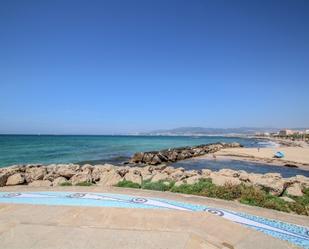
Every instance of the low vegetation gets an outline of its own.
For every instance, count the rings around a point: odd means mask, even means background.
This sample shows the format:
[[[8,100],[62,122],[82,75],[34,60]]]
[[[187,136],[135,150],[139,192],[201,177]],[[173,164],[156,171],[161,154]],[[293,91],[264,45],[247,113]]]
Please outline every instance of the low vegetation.
[[[60,186],[72,186],[72,183],[70,182],[64,182],[60,184],[58,185]]]
[[[268,193],[267,189],[259,189],[252,186],[247,186],[243,184],[237,185],[226,184],[223,186],[218,186],[212,183],[211,179],[202,179],[194,184],[183,184],[175,187],[175,182],[166,180],[157,182],[145,181],[142,184],[134,183],[130,181],[121,181],[116,186],[120,187],[137,188],[161,191],[169,191],[179,193],[189,194],[229,200],[235,200],[248,205],[272,209],[285,212],[292,212],[303,215],[309,215],[309,188],[304,190],[304,196],[300,197],[289,196],[284,194],[295,202],[288,202],[281,198]]]
[[[74,185],[77,186],[91,186],[94,184],[92,182],[84,181],[85,182],[80,182]]]

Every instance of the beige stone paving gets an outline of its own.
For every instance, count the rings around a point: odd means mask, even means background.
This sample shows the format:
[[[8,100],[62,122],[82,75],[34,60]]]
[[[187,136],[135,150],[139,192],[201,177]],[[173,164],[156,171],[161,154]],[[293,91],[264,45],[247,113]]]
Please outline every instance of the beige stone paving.
[[[205,212],[190,212],[171,210],[88,207],[55,206],[12,204],[0,204],[0,248],[36,249],[45,248],[77,249],[82,248],[171,248],[237,248],[241,249],[270,248],[297,248],[290,244],[224,219]],[[58,191],[101,192],[118,193],[152,197],[166,198],[180,201],[239,210],[246,211],[253,214],[268,212],[270,210],[253,209],[234,203],[215,201],[211,199],[188,196],[169,193],[113,188],[89,187],[30,188],[23,186],[1,188],[1,191]],[[268,216],[274,217],[300,224],[308,221],[307,217],[297,216],[275,212],[269,212]]]

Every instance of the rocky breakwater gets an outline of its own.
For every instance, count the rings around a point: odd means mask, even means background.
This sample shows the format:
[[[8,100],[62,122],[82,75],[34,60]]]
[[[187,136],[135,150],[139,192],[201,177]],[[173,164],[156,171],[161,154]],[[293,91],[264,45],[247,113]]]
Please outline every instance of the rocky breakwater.
[[[140,184],[146,181],[152,182],[165,181],[174,182],[175,186],[185,184],[192,184],[196,183],[200,180],[210,178],[214,184],[219,186],[244,184],[248,186],[252,186],[269,191],[269,193],[276,196],[280,196],[285,193],[295,196],[302,196],[304,188],[309,188],[309,178],[300,175],[289,178],[283,178],[280,174],[276,173],[260,174],[248,173],[244,171],[237,171],[229,169],[223,169],[219,171],[212,171],[208,169],[198,170],[186,170],[165,165],[154,166],[150,165],[143,167],[115,166],[110,164],[98,165],[57,164],[45,165],[38,165],[31,164],[27,165],[17,165],[0,169],[0,186],[26,185],[44,187],[64,185],[78,185],[86,183],[103,186],[113,186],[124,180]]]
[[[222,149],[227,148],[237,148],[243,146],[238,143],[216,143],[214,144],[199,145],[192,147],[184,147],[168,149],[159,151],[143,152],[139,152],[134,154],[130,161],[130,163],[148,164],[153,165],[157,165],[162,163],[173,162],[190,158],[200,156],[211,153],[214,153]]]

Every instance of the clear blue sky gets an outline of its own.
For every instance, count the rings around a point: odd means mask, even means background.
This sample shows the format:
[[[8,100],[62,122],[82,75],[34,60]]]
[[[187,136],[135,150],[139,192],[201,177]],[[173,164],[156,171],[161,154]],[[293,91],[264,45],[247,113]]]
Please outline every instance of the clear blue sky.
[[[309,126],[309,0],[223,1],[185,1],[175,0],[107,1],[1,0],[0,8],[0,133],[101,133],[139,131],[186,126],[221,127],[256,126],[287,127],[300,127]]]

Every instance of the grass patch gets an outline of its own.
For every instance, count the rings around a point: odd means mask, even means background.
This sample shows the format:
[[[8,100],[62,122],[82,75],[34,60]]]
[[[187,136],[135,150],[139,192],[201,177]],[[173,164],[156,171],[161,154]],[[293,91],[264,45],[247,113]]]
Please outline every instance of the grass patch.
[[[118,187],[134,188],[141,188],[140,184],[132,182],[133,181],[131,181],[124,180],[119,182],[115,185]]]
[[[183,184],[179,186],[175,186],[171,188],[171,191],[174,192],[188,194],[192,194],[196,195],[200,194],[206,189],[210,189],[214,187],[215,186],[212,182],[211,179],[202,179],[198,182],[194,184]]]
[[[70,182],[64,182],[60,184],[58,185],[60,186],[72,186],[72,183]]]
[[[82,182],[80,182],[74,185],[77,186],[89,186],[93,185],[93,183],[86,181]]]
[[[152,182],[149,180],[143,182],[141,188],[142,186],[142,189],[152,190],[161,191],[167,191],[169,190],[174,186],[175,182],[171,181],[163,180],[161,180],[157,182]]]

